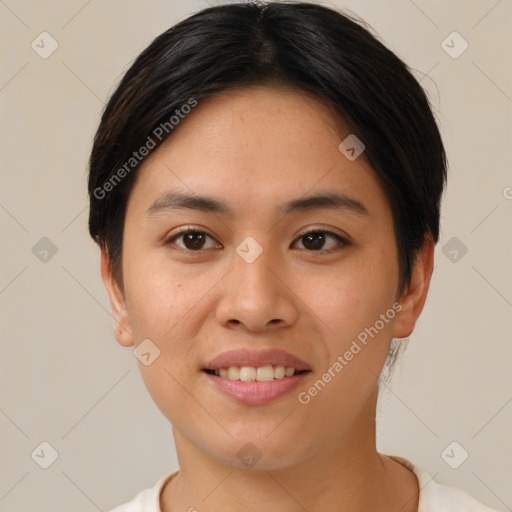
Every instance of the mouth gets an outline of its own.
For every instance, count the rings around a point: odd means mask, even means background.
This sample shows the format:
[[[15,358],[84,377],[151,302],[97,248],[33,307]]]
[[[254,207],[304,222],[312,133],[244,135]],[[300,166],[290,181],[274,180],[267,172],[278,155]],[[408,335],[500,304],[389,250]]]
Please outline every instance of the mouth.
[[[306,375],[312,371],[310,367],[299,358],[287,352],[277,349],[269,349],[261,351],[245,350],[234,350],[223,353],[205,365],[201,370],[215,389],[246,405],[263,405],[275,400],[287,394],[300,384]]]
[[[266,365],[257,367],[253,366],[233,366],[217,369],[204,369],[203,371],[211,375],[228,379],[233,381],[252,382],[267,382],[276,379],[283,379],[288,378],[305,373],[311,370],[297,370],[296,368],[289,366],[286,367],[282,365]]]

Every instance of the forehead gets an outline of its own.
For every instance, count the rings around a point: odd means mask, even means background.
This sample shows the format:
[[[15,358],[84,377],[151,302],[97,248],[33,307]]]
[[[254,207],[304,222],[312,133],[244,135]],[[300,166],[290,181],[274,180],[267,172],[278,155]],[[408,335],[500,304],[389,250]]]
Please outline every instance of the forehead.
[[[215,96],[201,101],[180,123],[169,138],[147,158],[141,168],[133,192],[136,201],[145,200],[145,206],[168,189],[223,198],[237,203],[238,211],[250,209],[254,213],[271,202],[283,203],[291,199],[312,194],[318,189],[335,191],[357,199],[369,195],[373,196],[369,210],[386,208],[385,198],[374,172],[363,155],[351,162],[339,149],[339,145],[350,133],[327,105],[308,94],[286,88],[253,87]]]

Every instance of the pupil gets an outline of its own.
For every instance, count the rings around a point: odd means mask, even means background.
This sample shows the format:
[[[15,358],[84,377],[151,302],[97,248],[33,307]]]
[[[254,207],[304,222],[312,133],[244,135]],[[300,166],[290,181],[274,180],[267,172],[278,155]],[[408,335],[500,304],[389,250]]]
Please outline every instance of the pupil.
[[[314,246],[309,248],[316,249],[320,249],[323,245],[325,239],[325,235],[322,233],[309,233],[306,237],[307,243],[303,244],[307,247],[308,243],[313,240],[312,245],[312,246]],[[314,242],[315,239],[317,243]]]
[[[203,243],[204,243],[204,237],[202,233],[196,233],[198,232],[194,233],[187,233],[185,237],[185,244],[187,247],[192,249],[197,248],[201,248]],[[192,242],[192,247],[188,247],[188,242]]]
[[[303,244],[307,247],[309,246],[310,249],[315,250],[321,249],[325,241],[325,237],[324,233],[318,232],[320,233],[310,233],[304,236],[306,242]],[[193,232],[185,234],[185,245],[190,249],[200,249],[204,243],[204,234],[199,232]]]

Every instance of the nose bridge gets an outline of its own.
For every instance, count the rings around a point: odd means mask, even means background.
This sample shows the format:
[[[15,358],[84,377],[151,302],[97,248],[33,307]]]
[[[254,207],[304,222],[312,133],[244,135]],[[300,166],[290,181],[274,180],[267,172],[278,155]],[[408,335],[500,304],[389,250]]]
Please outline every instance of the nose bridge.
[[[272,249],[268,244],[265,247],[261,244],[252,236],[247,236],[236,248],[236,255],[233,259],[233,271],[236,275],[235,283],[237,283],[236,292],[239,297],[243,297],[247,296],[255,300],[264,300],[267,302],[277,297],[279,285],[276,282],[279,264],[277,256],[277,251]]]
[[[251,330],[263,329],[267,324],[288,323],[292,321],[297,313],[292,294],[287,292],[287,288],[279,277],[282,266],[276,251],[262,245],[255,238],[248,236],[235,248],[235,253],[232,260],[232,268],[226,280],[222,298],[217,311],[218,320],[224,324],[233,323],[241,323]]]

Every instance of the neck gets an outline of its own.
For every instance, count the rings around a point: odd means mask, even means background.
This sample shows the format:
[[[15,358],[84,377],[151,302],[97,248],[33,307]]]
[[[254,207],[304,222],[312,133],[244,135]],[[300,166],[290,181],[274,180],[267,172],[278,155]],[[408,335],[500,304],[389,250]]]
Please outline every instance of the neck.
[[[241,469],[209,455],[192,443],[178,429],[173,430],[180,470],[164,489],[161,499],[162,512],[187,511],[206,509],[210,512],[233,510],[259,511],[263,508],[268,512],[318,512],[348,510],[355,512],[370,510],[412,512],[417,510],[418,483],[415,476],[407,469],[391,459],[378,453],[375,444],[375,409],[377,394],[376,390],[368,407],[364,408],[349,430],[335,440],[329,440],[315,446],[314,452],[311,456],[275,469]]]

